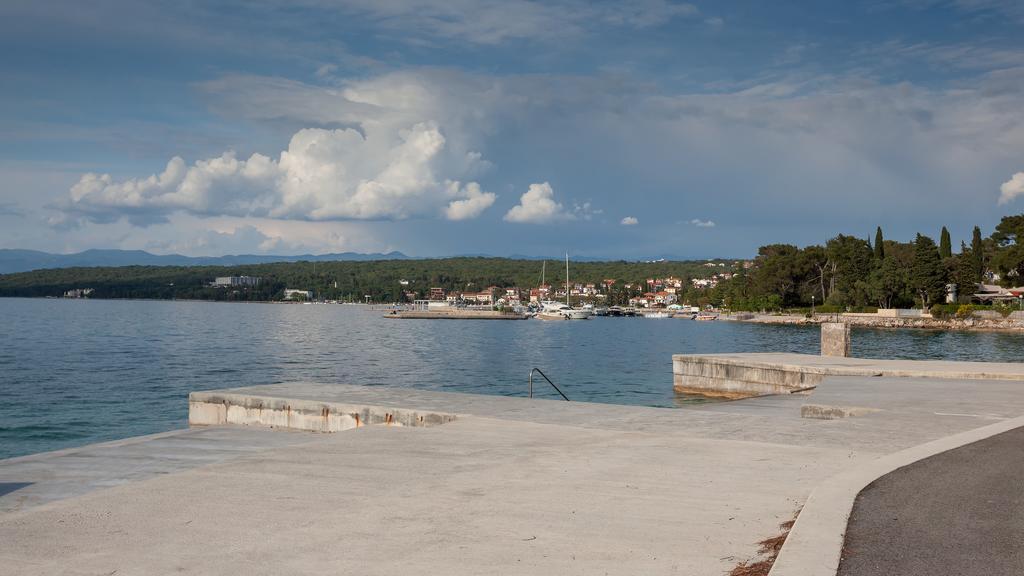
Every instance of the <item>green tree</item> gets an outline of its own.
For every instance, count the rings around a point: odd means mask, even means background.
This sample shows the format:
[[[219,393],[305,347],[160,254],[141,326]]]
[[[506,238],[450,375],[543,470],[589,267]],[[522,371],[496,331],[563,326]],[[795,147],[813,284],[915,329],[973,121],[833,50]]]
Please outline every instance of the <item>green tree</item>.
[[[1024,215],[1004,216],[993,233],[992,238],[996,250],[991,262],[1003,278],[1004,284],[1012,284],[1019,281],[1024,275]]]
[[[945,226],[941,228],[939,250],[940,257],[944,259],[952,257],[952,251],[950,234]]]
[[[876,229],[874,248],[874,255],[875,259],[881,262],[883,261],[885,256],[884,246],[884,242],[882,230],[879,225]]]
[[[798,289],[804,279],[803,270],[800,266],[800,251],[796,246],[783,244],[774,244],[761,247],[756,262],[757,267],[751,279],[752,286],[756,293],[763,296],[773,296],[761,300],[761,307],[777,308],[781,306],[793,305],[798,303]]]
[[[976,282],[982,282],[985,270],[985,251],[980,228],[976,225],[973,230],[971,246],[971,257],[973,265],[974,275]]]
[[[958,296],[958,300],[965,303],[970,302],[970,295],[974,293],[979,280],[975,271],[974,256],[971,250],[962,241],[961,252],[957,258],[956,272],[955,281],[957,285]]]
[[[932,239],[918,233],[914,243],[914,258],[910,276],[910,284],[920,300],[923,308],[927,309],[930,305],[941,300],[945,287],[945,271],[936,246]]]
[[[866,240],[840,234],[826,243],[826,252],[832,265],[830,281],[831,285],[827,302],[836,305],[865,305],[870,301],[866,281],[873,267],[873,252]]]
[[[894,302],[905,290],[907,280],[905,270],[894,257],[887,257],[872,272],[868,282],[870,296],[879,308],[892,308]]]

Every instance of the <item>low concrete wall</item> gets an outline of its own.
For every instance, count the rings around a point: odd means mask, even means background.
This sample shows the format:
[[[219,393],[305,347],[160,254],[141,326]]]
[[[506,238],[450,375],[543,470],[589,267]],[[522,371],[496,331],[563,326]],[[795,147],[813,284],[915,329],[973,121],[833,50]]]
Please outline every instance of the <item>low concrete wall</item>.
[[[219,392],[192,392],[189,397],[189,426],[202,426],[230,424],[320,432],[336,432],[367,425],[410,426],[428,426],[446,423],[454,420],[456,416],[452,414],[416,411],[372,406],[353,405]]]
[[[741,398],[773,394],[782,394],[806,391],[815,387],[827,376],[875,376],[908,377],[972,380],[1007,380],[1024,381],[1024,363],[986,363],[982,362],[889,360],[832,357],[804,354],[770,353],[747,353],[714,355],[673,355],[674,390],[678,393],[735,398]]]
[[[687,355],[674,355],[673,361],[674,392],[738,399],[755,396],[790,393],[813,388],[823,379],[826,373],[806,370],[802,367],[742,360],[738,361],[711,356]]]

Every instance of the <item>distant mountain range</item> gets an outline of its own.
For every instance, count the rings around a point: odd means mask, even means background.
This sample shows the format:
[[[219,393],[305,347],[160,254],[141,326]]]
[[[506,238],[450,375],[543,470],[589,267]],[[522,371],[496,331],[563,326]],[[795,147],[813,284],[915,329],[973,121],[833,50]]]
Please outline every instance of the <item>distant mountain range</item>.
[[[194,257],[175,254],[159,255],[140,250],[93,249],[71,254],[58,254],[22,249],[0,249],[0,275],[41,269],[79,267],[109,267],[139,265],[156,266],[228,266],[258,264],[275,262],[400,260],[417,259],[396,251],[385,253],[361,253],[349,252],[314,255],[310,254],[298,255],[230,255],[211,257]],[[538,256],[510,255],[505,258],[516,260],[546,260],[561,261],[565,256]],[[598,262],[623,260],[618,258],[603,258],[569,255],[573,262]],[[484,254],[462,254],[455,257],[471,257],[492,258],[496,256]],[[694,260],[666,257],[647,262]],[[645,261],[631,259],[630,262]],[[713,260],[733,260],[717,258]]]
[[[226,266],[256,264],[275,262],[320,261],[357,261],[409,259],[406,255],[399,252],[365,254],[348,252],[316,255],[307,254],[290,256],[274,255],[230,255],[215,257],[193,257],[175,254],[169,255],[157,255],[139,250],[94,249],[72,254],[56,254],[39,251],[16,249],[0,249],[0,274],[6,274],[40,269],[55,268],[142,265],[163,266]]]

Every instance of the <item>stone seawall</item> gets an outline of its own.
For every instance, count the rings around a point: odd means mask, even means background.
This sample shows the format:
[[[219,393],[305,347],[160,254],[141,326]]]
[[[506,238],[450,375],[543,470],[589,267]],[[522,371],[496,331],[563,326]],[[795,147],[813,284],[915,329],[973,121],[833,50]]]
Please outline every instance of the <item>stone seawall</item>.
[[[674,392],[729,398],[738,398],[804,392],[814,388],[827,376],[908,377],[969,380],[1012,380],[1024,382],[1024,363],[996,363],[929,360],[887,360],[817,356],[813,355],[781,353],[740,353],[713,355],[691,354],[673,356]]]
[[[872,314],[817,314],[812,319],[801,315],[785,314],[779,315],[738,313],[720,315],[719,320],[769,324],[798,325],[819,324],[829,322],[844,322],[856,327],[879,328],[911,328],[941,330],[1017,331],[1024,331],[1024,315],[1019,315],[1015,312],[1008,317],[975,317],[940,319],[929,317],[902,317],[880,316]]]

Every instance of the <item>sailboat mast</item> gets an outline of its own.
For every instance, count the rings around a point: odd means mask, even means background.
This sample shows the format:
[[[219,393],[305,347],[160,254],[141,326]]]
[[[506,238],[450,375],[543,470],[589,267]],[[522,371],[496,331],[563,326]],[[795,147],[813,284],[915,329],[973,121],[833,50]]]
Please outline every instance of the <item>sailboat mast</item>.
[[[568,253],[566,253],[566,305],[569,306],[570,304],[570,291],[569,270],[569,266]]]

